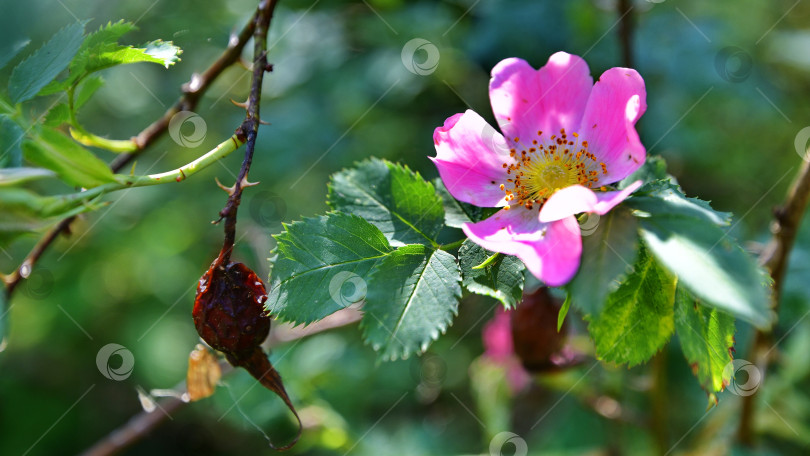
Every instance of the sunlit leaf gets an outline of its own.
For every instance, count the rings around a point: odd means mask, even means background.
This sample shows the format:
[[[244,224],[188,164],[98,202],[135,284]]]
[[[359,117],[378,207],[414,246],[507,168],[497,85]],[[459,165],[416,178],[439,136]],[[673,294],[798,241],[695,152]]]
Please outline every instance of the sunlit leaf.
[[[673,308],[675,297],[676,280],[674,276],[656,264],[655,260],[642,249],[633,271],[609,297],[607,303],[601,313],[592,316],[588,329],[594,340],[597,354],[600,359],[632,366],[649,360],[669,339],[674,329]]]
[[[382,359],[407,358],[410,354],[422,352],[449,327],[453,316],[457,314],[458,303],[461,293],[459,268],[452,254],[439,250],[430,251],[425,246],[418,244],[401,247],[383,259],[370,277],[366,302],[363,308],[365,314],[361,324],[365,341],[378,351]]]
[[[460,248],[458,253],[463,285],[471,292],[492,297],[500,301],[506,309],[514,308],[522,297],[524,278],[523,272],[525,268],[523,262],[514,256],[502,255],[491,264],[480,269],[472,269],[482,263],[493,253],[470,241],[466,240]]]
[[[723,374],[725,366],[732,361],[731,350],[734,344],[735,325],[733,317],[716,309],[709,308],[698,302],[683,287],[678,287],[675,304],[675,327],[683,352],[693,371],[705,390],[711,393],[721,391],[730,379],[724,379]]]
[[[377,159],[372,159],[360,163],[354,168],[342,171],[334,175],[329,186],[328,201],[332,208],[360,216],[377,226],[394,245],[399,245],[419,243],[427,245],[435,245],[437,236],[444,224],[444,215],[441,201],[432,184],[426,181],[418,174],[403,166]]]
[[[277,251],[278,255],[272,270],[266,308],[273,315],[282,320],[305,324],[318,320],[365,298],[370,271],[393,250],[379,229],[357,216],[341,213],[330,213],[324,216],[308,218],[285,226],[285,231],[275,236],[278,243]]]
[[[70,185],[88,188],[115,181],[114,176],[106,164],[86,149],[58,131],[50,128],[42,128],[39,136],[32,140],[25,140],[22,146],[26,160],[39,166],[55,171],[61,179]]]

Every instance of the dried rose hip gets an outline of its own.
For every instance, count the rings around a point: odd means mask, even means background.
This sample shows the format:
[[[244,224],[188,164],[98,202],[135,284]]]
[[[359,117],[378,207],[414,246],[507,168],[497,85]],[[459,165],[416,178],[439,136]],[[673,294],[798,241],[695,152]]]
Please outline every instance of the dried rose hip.
[[[269,334],[271,319],[265,312],[263,306],[266,296],[264,284],[253,271],[243,264],[231,262],[224,267],[218,258],[199,281],[195,302],[192,314],[196,329],[203,340],[213,348],[224,353],[228,361],[234,366],[244,368],[263,385],[275,393],[283,400],[299,421],[299,435],[290,443],[281,447],[270,446],[280,450],[288,449],[296,443],[301,432],[300,419],[285,390],[281,378],[261,348],[261,344]]]

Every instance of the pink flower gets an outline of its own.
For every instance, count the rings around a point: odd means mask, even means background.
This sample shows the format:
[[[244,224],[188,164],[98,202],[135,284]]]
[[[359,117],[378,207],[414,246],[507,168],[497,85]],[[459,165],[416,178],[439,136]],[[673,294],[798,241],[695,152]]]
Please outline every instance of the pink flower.
[[[496,310],[494,318],[487,323],[483,329],[482,336],[485,351],[484,356],[506,369],[506,377],[510,387],[513,392],[521,391],[529,384],[531,379],[529,374],[523,367],[515,354],[511,325],[510,314],[499,306]]]
[[[458,200],[482,207],[504,207],[498,213],[478,223],[466,223],[462,229],[472,241],[489,250],[519,257],[530,272],[550,286],[559,286],[568,282],[578,270],[582,246],[580,230],[575,214],[589,212],[603,215],[626,198],[641,185],[640,180],[620,191],[610,191],[605,187],[630,175],[644,163],[646,154],[634,126],[646,109],[646,92],[643,79],[634,69],[610,68],[594,85],[588,66],[582,58],[559,51],[550,57],[546,65],[537,70],[521,59],[512,58],[501,61],[492,71],[489,91],[493,112],[503,134],[499,133],[478,114],[470,110],[450,117],[433,133],[437,156],[432,158],[447,189]]]

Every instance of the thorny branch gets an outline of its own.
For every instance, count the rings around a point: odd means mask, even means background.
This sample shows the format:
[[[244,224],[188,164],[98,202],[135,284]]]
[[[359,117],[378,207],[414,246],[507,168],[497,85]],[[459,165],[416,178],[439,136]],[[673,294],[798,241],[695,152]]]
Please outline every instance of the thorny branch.
[[[246,118],[237,130],[237,136],[246,141],[245,156],[237,179],[233,187],[229,189],[229,197],[225,206],[220,213],[220,220],[224,219],[224,229],[225,235],[223,247],[217,260],[221,264],[227,264],[229,260],[234,245],[237,213],[244,187],[250,185],[247,179],[253,157],[260,120],[260,103],[264,72],[272,70],[272,66],[268,64],[266,56],[266,44],[268,29],[277,0],[262,0],[257,10],[256,23],[254,30],[254,59],[252,67],[252,83],[246,106]]]
[[[771,229],[773,237],[760,256],[760,263],[769,270],[773,281],[771,300],[771,309],[777,315],[790,254],[807,207],[810,200],[810,161],[805,160],[794,182],[789,189],[785,203],[774,211],[775,219]],[[757,330],[748,360],[754,363],[764,377],[774,352],[774,338],[772,330]],[[754,429],[755,395],[742,397],[742,412],[738,432],[738,438],[742,443],[751,446],[754,442]]]
[[[163,116],[152,123],[132,139],[137,148],[133,153],[119,155],[110,165],[112,172],[118,172],[130,163],[149,147],[167,131],[170,120],[177,112],[194,110],[203,95],[224,70],[238,61],[245,46],[254,33],[258,17],[254,15],[237,35],[231,37],[228,47],[213,64],[206,69],[202,74],[194,74],[189,82],[182,86],[183,95],[179,99]],[[70,233],[70,227],[76,216],[63,219],[46,233],[32,249],[17,269],[6,278],[6,294],[9,299],[18,285],[30,275],[35,264],[61,233]]]
[[[81,456],[111,456],[127,448],[140,440],[150,432],[164,422],[174,413],[190,403],[175,397],[170,397],[159,400],[156,407],[152,412],[141,411],[120,427],[112,431],[105,437],[97,442],[90,448],[83,452]],[[272,348],[282,344],[307,337],[318,333],[352,324],[360,320],[363,315],[357,310],[349,308],[340,311],[306,327],[300,326],[295,328],[290,325],[278,326],[272,331],[265,344],[266,348]],[[226,362],[220,364],[224,375],[235,370]],[[186,389],[184,382],[174,388],[179,397]]]

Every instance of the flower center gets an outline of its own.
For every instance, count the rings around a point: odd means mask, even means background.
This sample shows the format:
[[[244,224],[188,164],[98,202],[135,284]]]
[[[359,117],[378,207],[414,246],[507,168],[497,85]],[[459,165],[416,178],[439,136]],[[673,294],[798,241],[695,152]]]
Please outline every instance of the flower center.
[[[507,194],[506,201],[532,210],[535,203],[542,205],[556,190],[578,184],[591,188],[598,182],[600,172],[607,175],[607,167],[604,162],[599,162],[594,154],[588,151],[588,141],[580,141],[577,133],[571,133],[573,138],[569,138],[564,129],[560,129],[560,135],[553,135],[547,140],[542,137],[543,131],[537,131],[537,139],[532,139],[528,145],[519,138],[514,138],[513,144],[520,148],[519,155],[517,148],[510,149],[510,155],[518,162],[514,164],[504,163],[503,166],[513,178],[507,179],[507,183],[499,187]]]

